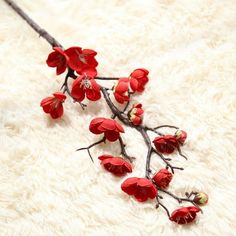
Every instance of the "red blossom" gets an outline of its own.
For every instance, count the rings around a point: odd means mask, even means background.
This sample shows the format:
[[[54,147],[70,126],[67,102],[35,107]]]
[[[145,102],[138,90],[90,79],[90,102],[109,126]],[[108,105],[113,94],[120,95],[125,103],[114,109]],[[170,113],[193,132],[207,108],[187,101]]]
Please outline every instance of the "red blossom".
[[[153,142],[158,152],[165,154],[170,154],[174,152],[178,145],[178,143],[176,137],[172,135],[163,135],[165,136],[156,137]]]
[[[201,210],[199,208],[194,206],[189,206],[191,207],[183,207],[176,210],[171,214],[170,220],[175,222],[179,224],[187,224],[193,222],[195,219],[197,214],[195,214]]]
[[[152,179],[153,179],[153,180],[159,188],[163,189],[167,188],[172,179],[173,175],[166,169],[162,169],[160,170],[154,175]]]
[[[122,104],[125,102],[129,101],[128,91],[129,89],[129,79],[127,78],[120,78],[117,83],[113,88],[114,98],[115,96],[116,101]]]
[[[132,172],[132,167],[130,163],[119,157],[114,157],[111,155],[101,155],[103,156],[99,156],[98,159],[101,160],[101,165],[103,165],[106,170],[112,173],[117,176],[122,176],[128,173]]]
[[[187,133],[185,131],[181,130],[177,130],[175,134],[175,136],[178,142],[182,144],[184,144],[184,142],[185,142],[187,137]]]
[[[49,54],[47,59],[46,62],[49,67],[56,67],[56,74],[59,75],[63,73],[66,70],[68,61],[69,59],[65,52],[59,47],[53,47],[54,52],[52,52]]]
[[[118,122],[113,119],[103,118],[94,118],[90,123],[89,129],[92,133],[96,134],[100,134],[104,133],[105,138],[111,142],[113,142],[120,138],[120,133],[124,133],[124,129],[123,128]]]
[[[142,104],[138,103],[140,104],[137,104],[133,105],[132,109],[128,112],[128,117],[131,122],[135,125],[140,125],[142,123],[143,115],[144,112],[142,108]]]
[[[80,102],[84,100],[85,96],[90,100],[92,101],[96,101],[100,99],[101,97],[100,87],[95,80],[93,72],[89,71],[83,74],[78,77],[73,81],[72,86],[71,94],[76,100],[80,101]]]
[[[129,195],[133,195],[139,202],[143,202],[148,200],[148,198],[153,199],[157,196],[158,193],[157,190],[152,182],[146,178],[142,178],[132,177],[127,179],[122,183],[121,188],[122,190]]]
[[[57,92],[52,95],[54,96],[47,97],[42,100],[40,104],[40,105],[43,109],[45,113],[49,113],[53,119],[56,119],[62,116],[64,111],[63,109],[63,105],[62,105],[66,98],[66,97],[63,93],[59,92]]]
[[[145,69],[140,68],[135,70],[131,73],[129,79],[130,77],[130,83],[131,89],[135,92],[143,92],[146,84],[149,80],[148,77],[149,71]]]
[[[76,71],[80,74],[82,74],[87,71],[94,72],[92,73],[96,74],[96,68],[98,64],[98,63],[95,58],[95,57],[97,54],[97,52],[93,50],[89,49],[82,49],[79,47],[71,47],[66,50],[65,51],[65,52],[69,59],[68,64],[70,68]]]

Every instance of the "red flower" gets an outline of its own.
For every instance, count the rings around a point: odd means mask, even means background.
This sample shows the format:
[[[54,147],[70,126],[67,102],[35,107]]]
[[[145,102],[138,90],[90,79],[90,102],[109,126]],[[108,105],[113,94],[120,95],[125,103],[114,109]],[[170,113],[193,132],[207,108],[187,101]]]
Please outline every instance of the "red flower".
[[[147,200],[148,200],[148,198],[152,199],[156,197],[158,193],[157,190],[152,182],[153,181],[147,180],[149,179],[143,178],[132,177],[127,179],[122,183],[121,188],[122,190],[129,195],[134,195],[134,196],[139,202],[143,202]]]
[[[129,78],[130,78],[130,85],[133,91],[136,92],[143,92],[146,84],[149,80],[148,77],[149,71],[145,69],[135,69],[131,74]]]
[[[157,150],[158,151],[164,154],[168,154],[173,153],[178,145],[178,143],[176,139],[173,135],[163,135],[165,136],[156,137],[153,142]]]
[[[113,88],[114,98],[115,96],[116,101],[122,104],[127,101],[129,101],[128,91],[129,89],[129,79],[127,78],[120,78],[117,83]]]
[[[140,125],[142,123],[143,115],[144,112],[142,108],[142,104],[138,103],[140,104],[137,104],[133,105],[132,109],[128,112],[128,117],[131,122],[135,125]]]
[[[68,64],[70,68],[76,71],[80,74],[87,71],[93,71],[96,75],[96,68],[98,64],[98,63],[95,58],[96,54],[98,53],[93,50],[89,49],[82,49],[79,47],[71,47],[64,51],[69,58]]]
[[[62,116],[64,111],[63,112],[63,107],[62,103],[65,101],[66,97],[63,93],[59,92],[57,92],[52,95],[54,96],[44,98],[41,102],[40,105],[43,109],[45,113],[50,113],[51,117],[54,119],[56,119]]]
[[[90,123],[89,129],[92,133],[96,134],[100,134],[104,133],[105,138],[110,141],[113,142],[117,140],[120,136],[120,133],[124,133],[124,129],[123,128],[118,122],[113,119],[101,118],[94,118]]]
[[[185,141],[187,137],[187,133],[185,131],[181,130],[177,130],[175,134],[175,136],[178,142],[182,144],[184,144]]]
[[[67,67],[67,63],[69,59],[65,52],[59,47],[53,47],[54,51],[49,54],[47,59],[46,62],[49,67],[56,67],[56,74],[59,75],[63,73],[66,69]]]
[[[76,78],[73,82],[72,85],[71,95],[77,100],[81,102],[82,101],[84,100],[85,96],[85,94],[87,98],[92,101],[96,101],[100,99],[101,97],[100,87],[95,80],[93,72],[88,71],[88,72],[85,73]]]
[[[98,159],[101,160],[101,165],[103,165],[106,170],[112,173],[117,176],[122,176],[128,173],[132,172],[132,167],[130,163],[119,157],[114,157],[110,155],[101,155],[103,156],[99,156]]]
[[[173,175],[166,169],[162,169],[160,170],[154,175],[152,179],[153,179],[153,180],[159,188],[163,189],[167,188],[169,184],[172,179]]]
[[[200,209],[194,206],[189,206],[191,207],[183,207],[176,210],[171,214],[170,220],[175,222],[179,224],[186,224],[190,223],[194,221],[196,217],[196,213],[200,211]]]

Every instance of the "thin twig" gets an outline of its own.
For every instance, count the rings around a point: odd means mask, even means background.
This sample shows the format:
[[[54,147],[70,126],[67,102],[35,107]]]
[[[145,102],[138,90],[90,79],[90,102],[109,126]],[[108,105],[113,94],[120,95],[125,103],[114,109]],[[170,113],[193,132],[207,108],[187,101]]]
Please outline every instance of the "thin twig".
[[[87,150],[88,154],[89,154],[90,158],[92,161],[93,163],[94,161],[90,152],[90,148],[92,148],[94,146],[99,144],[103,142],[105,143],[106,138],[104,136],[102,139],[92,144],[87,147],[80,148],[75,151]]]
[[[122,138],[120,137],[119,136],[119,141],[121,150],[121,154],[132,163],[133,161],[134,160],[137,158],[133,157],[132,157],[127,154],[125,147],[126,145],[124,143]]]
[[[161,153],[159,153],[156,149],[152,148],[152,152],[157,154],[165,163],[166,164],[166,168],[170,168],[172,173],[174,174],[176,172],[173,170],[177,169],[180,170],[184,170],[184,168],[180,167],[173,166],[169,163],[169,159],[164,157]]]
[[[188,159],[187,156],[185,156],[182,152],[180,147],[178,146],[177,145],[177,150],[180,156],[181,156],[187,160]]]
[[[155,129],[165,128],[165,127],[169,128],[180,129],[178,127],[171,125],[160,125],[162,126],[158,126],[153,129],[157,130]]]
[[[145,128],[147,131],[151,131],[161,136],[165,135],[164,134],[158,131],[154,128],[152,128],[145,126]]]

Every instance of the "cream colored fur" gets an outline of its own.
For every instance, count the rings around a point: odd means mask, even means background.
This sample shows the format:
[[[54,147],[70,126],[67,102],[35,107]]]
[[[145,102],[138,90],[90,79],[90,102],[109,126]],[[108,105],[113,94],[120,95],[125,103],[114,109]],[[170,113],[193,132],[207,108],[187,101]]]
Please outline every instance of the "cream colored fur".
[[[106,144],[93,149],[95,164],[91,162],[86,152],[75,152],[76,148],[86,146],[100,138],[88,133],[88,126],[91,119],[96,116],[110,116],[110,112],[103,100],[95,104],[87,102],[89,108],[83,112],[78,104],[74,104],[68,99],[65,104],[65,114],[61,120],[53,120],[43,113],[39,105],[41,99],[58,90],[63,82],[63,76],[55,76],[55,70],[46,66],[45,60],[51,49],[50,45],[38,35],[2,1],[0,1],[0,236],[28,236],[122,235],[126,236],[153,235],[209,236],[222,235],[231,236],[235,235],[236,199],[235,165],[236,161],[236,21],[236,0],[97,0],[47,0],[18,0],[17,3],[37,22],[51,33],[66,47],[75,45],[94,49],[98,52],[99,76],[128,76],[133,69],[143,67],[150,71],[150,81],[144,94],[134,99],[142,102],[145,110],[144,123],[151,126],[165,124],[177,125],[188,132],[190,138],[182,151],[189,157],[188,161],[173,155],[173,163],[186,169],[182,172],[177,172],[170,187],[171,191],[178,195],[191,190],[203,191],[209,194],[209,204],[203,208],[204,214],[199,214],[196,223],[188,226],[179,226],[169,221],[163,209],[156,210],[154,200],[141,204],[121,191],[120,184],[125,178],[116,178],[103,170],[96,157],[103,152],[119,155],[119,146]],[[140,135],[133,130],[127,129],[123,136],[127,144],[127,151],[137,158],[132,176],[144,176],[146,148]],[[179,206],[176,201],[162,194],[165,203],[171,211]],[[153,167],[157,169],[163,165],[157,157],[153,157]]]

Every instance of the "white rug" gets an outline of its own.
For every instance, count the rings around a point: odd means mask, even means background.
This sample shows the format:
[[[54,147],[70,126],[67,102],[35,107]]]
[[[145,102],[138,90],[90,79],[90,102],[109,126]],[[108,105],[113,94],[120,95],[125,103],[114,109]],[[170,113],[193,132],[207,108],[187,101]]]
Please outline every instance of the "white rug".
[[[180,195],[189,190],[199,190],[209,194],[209,204],[203,208],[204,214],[199,214],[197,222],[189,226],[179,226],[169,221],[163,209],[155,210],[155,202],[140,204],[121,191],[120,184],[124,178],[116,178],[102,169],[96,157],[103,152],[118,153],[119,145],[103,145],[93,149],[93,155],[96,161],[93,165],[86,152],[75,152],[76,148],[86,146],[99,138],[88,132],[88,126],[91,119],[96,116],[110,116],[110,111],[102,100],[97,104],[88,103],[88,108],[84,113],[78,105],[67,100],[65,104],[65,116],[59,120],[52,120],[43,113],[39,105],[42,98],[58,90],[63,81],[63,76],[56,77],[53,69],[47,67],[45,61],[52,48],[41,38],[2,1],[0,1],[0,156],[0,235],[3,236],[102,235],[196,235],[235,235],[235,227],[236,205],[235,200],[236,124],[236,0],[145,0],[80,1],[76,0],[38,1],[20,0],[16,2],[34,19],[51,33],[66,47],[77,45],[98,51],[99,75],[109,76],[127,76],[134,68],[145,67],[150,71],[150,81],[144,94],[135,98],[143,103],[145,114],[144,123],[151,126],[165,124],[177,125],[188,132],[189,138],[183,152],[190,157],[188,161],[176,156],[174,162],[186,169],[182,172],[177,172],[170,188],[175,194]],[[127,151],[137,157],[134,171],[131,176],[143,176],[146,148],[141,137],[133,130],[127,128],[124,138],[127,143]],[[173,211],[178,206],[177,202],[163,195],[167,206]]]

